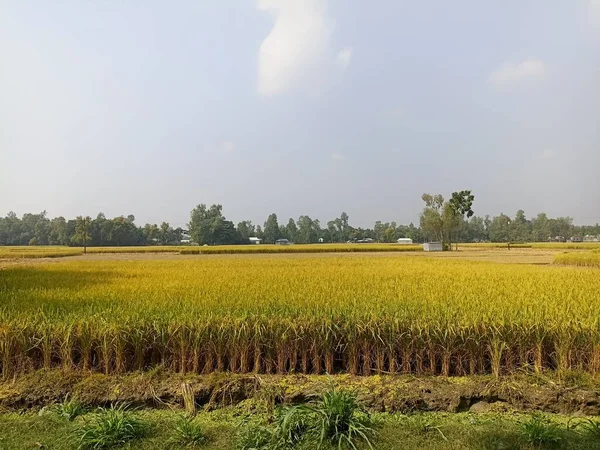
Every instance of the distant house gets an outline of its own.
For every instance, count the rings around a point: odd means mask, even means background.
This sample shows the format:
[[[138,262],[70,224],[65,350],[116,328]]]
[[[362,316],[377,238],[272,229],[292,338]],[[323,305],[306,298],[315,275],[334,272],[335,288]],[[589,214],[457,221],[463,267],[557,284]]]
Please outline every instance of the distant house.
[[[374,239],[370,238],[366,238],[364,239],[360,239],[355,242],[357,243],[373,243],[375,242]]]
[[[583,238],[583,242],[600,242],[600,236],[588,235],[587,235]]]
[[[277,239],[275,242],[276,245],[289,245],[291,244],[288,239]]]
[[[399,238],[397,241],[398,244],[402,244],[406,245],[409,244],[413,244],[413,243],[412,239],[408,238]]]
[[[424,251],[432,252],[437,251],[443,251],[443,246],[441,242],[431,242],[429,243],[424,243],[423,246]]]
[[[250,244],[260,244],[262,241],[262,239],[257,237],[249,237]]]
[[[579,236],[573,236],[570,238],[570,242],[574,243],[578,243],[583,242],[583,238]]]
[[[318,239],[318,241],[319,243],[323,243],[324,241],[324,240],[322,237]]]
[[[563,236],[556,236],[554,237],[550,237],[548,238],[548,242],[565,242],[568,240]]]

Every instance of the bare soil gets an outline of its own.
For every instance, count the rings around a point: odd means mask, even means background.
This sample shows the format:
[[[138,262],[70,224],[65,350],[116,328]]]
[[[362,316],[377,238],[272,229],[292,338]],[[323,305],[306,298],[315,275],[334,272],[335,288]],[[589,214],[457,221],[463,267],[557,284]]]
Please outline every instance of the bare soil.
[[[196,404],[206,410],[248,402],[267,400],[273,403],[303,403],[330,387],[331,383],[356,391],[361,402],[372,411],[393,412],[442,411],[448,412],[529,411],[535,410],[555,413],[589,415],[600,415],[600,381],[584,374],[571,374],[559,380],[554,376],[518,375],[497,378],[482,376],[460,378],[395,376],[358,377],[349,375],[321,376],[293,375],[245,375],[218,373],[207,375],[188,375],[159,371],[128,374],[121,376],[58,370],[42,370],[19,378],[0,383],[0,408],[9,411],[37,408],[62,400],[68,395],[89,406],[100,406],[122,401],[138,406],[159,407],[183,404],[182,387],[184,383],[193,391]]]

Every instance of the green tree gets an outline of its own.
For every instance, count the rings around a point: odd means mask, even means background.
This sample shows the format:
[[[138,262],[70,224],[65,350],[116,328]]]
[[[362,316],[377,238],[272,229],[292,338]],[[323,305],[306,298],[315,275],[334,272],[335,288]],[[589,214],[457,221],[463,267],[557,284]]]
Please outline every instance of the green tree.
[[[209,209],[205,204],[199,204],[191,211],[190,218],[189,229],[192,240],[200,245],[215,243],[215,233],[225,219],[222,213],[222,206],[217,204],[212,205]]]
[[[489,232],[490,236],[490,240],[493,242],[503,242],[510,243],[512,238],[511,227],[512,221],[510,217],[504,214],[500,214],[500,215],[493,218],[491,223]]]
[[[296,242],[298,237],[298,227],[297,229],[296,223],[293,218],[290,218],[287,223],[286,228],[287,239],[288,239],[292,242]]]
[[[264,225],[264,239],[266,243],[273,244],[276,240],[280,238],[280,229],[278,223],[277,214],[273,213],[268,216],[267,220]]]
[[[250,243],[249,238],[255,236],[256,232],[254,225],[249,221],[243,221],[237,224],[237,232],[241,243],[246,244]]]
[[[512,231],[511,240],[518,242],[529,242],[532,238],[532,227],[531,222],[527,219],[523,210],[518,210],[516,215],[511,225]]]
[[[450,248],[451,248],[452,231],[457,231],[465,217],[468,219],[474,215],[472,208],[474,196],[469,189],[457,192],[453,192],[447,206],[445,204],[444,211],[447,216],[446,218],[446,222],[449,228],[448,233],[448,237]]]
[[[84,217],[79,215],[76,219],[75,228],[75,233],[72,239],[72,243],[78,244],[84,247],[84,255],[87,251],[88,244],[91,240],[92,234],[92,219],[88,216]]]

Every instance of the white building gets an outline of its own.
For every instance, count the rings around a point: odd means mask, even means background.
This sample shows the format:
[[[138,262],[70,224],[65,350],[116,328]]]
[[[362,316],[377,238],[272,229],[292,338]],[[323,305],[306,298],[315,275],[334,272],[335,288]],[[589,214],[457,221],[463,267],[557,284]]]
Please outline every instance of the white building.
[[[260,244],[262,241],[263,240],[257,237],[249,237],[250,244]]]
[[[398,244],[403,244],[407,245],[408,244],[413,244],[413,243],[412,239],[408,238],[399,238],[397,241]]]
[[[434,252],[435,251],[443,251],[443,246],[441,242],[431,242],[429,243],[424,243],[423,246],[424,251]]]

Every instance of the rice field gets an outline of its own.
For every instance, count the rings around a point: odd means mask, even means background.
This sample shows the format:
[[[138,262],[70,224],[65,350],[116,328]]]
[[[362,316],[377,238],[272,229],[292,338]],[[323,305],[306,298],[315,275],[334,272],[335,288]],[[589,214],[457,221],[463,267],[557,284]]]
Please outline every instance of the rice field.
[[[59,246],[0,246],[0,259],[25,259],[48,258],[71,256],[82,254],[84,250],[77,248]]]
[[[534,371],[579,369],[593,373],[600,371],[600,278],[597,271],[572,267],[501,264],[395,254],[283,255],[223,255],[217,258],[196,258],[86,261],[67,258],[59,262],[9,266],[0,272],[0,369],[3,377],[49,367],[117,373],[161,367],[181,372],[208,373],[216,371],[271,373],[347,373],[364,375],[394,373],[442,375],[496,374],[507,373],[524,368]]]
[[[581,252],[563,253],[555,255],[553,262],[554,264],[563,265],[568,265],[588,267],[593,267],[600,268],[600,251],[596,250],[589,252]]]
[[[190,255],[209,254],[289,253],[329,253],[352,252],[384,252],[423,251],[422,244],[407,245],[403,244],[316,244],[286,245],[263,244],[259,245],[233,245],[211,246],[157,246],[87,247],[87,254],[139,254],[166,253]],[[50,258],[57,257],[79,255],[83,254],[83,248],[79,247],[49,246],[0,246],[0,259]]]

